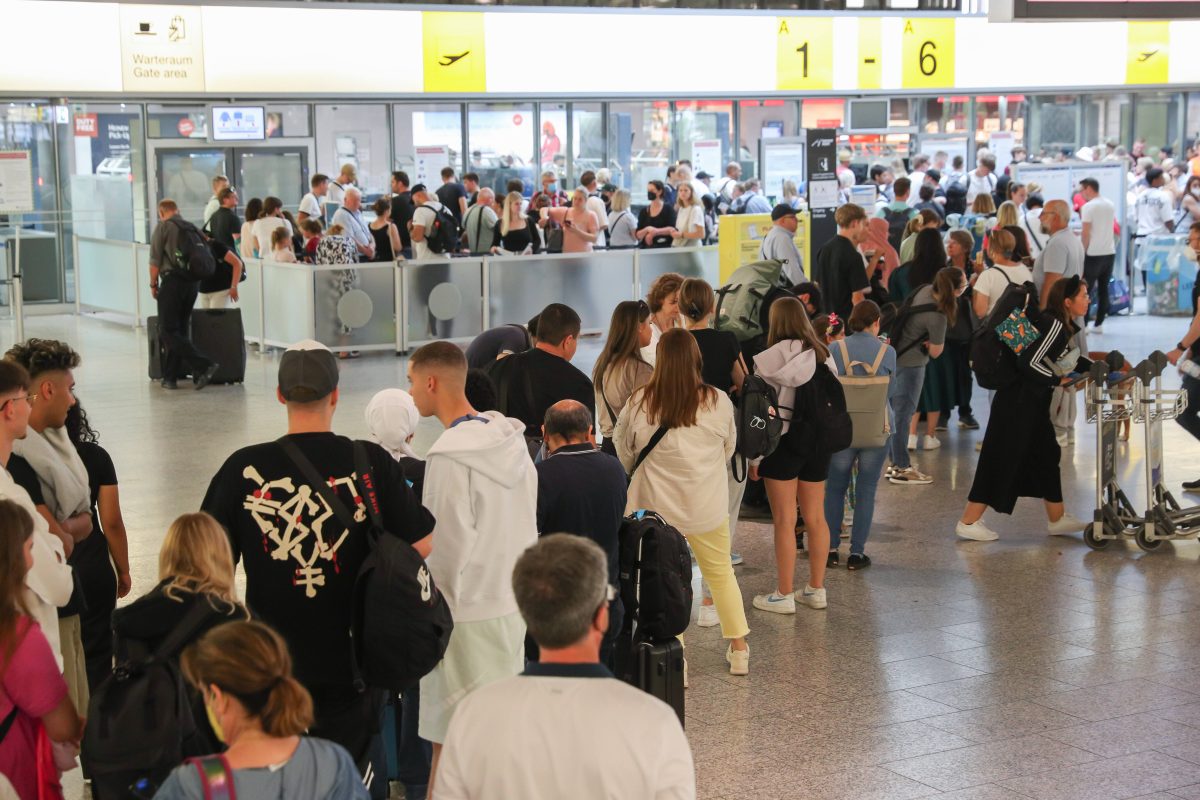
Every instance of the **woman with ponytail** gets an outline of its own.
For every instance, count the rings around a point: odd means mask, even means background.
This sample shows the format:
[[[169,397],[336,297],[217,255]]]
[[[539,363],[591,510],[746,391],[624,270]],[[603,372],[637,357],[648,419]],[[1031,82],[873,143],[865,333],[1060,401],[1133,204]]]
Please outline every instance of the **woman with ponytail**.
[[[190,760],[173,771],[155,796],[156,800],[201,800],[213,796],[209,787],[221,779],[233,781],[227,796],[247,798],[287,798],[291,800],[345,800],[369,797],[356,767],[345,749],[328,741],[301,736],[313,724],[313,705],[310,695],[292,675],[290,655],[282,638],[266,625],[255,622],[237,622],[215,628],[185,651],[181,661],[185,676],[203,695],[206,713],[212,728],[227,747],[222,755]]]

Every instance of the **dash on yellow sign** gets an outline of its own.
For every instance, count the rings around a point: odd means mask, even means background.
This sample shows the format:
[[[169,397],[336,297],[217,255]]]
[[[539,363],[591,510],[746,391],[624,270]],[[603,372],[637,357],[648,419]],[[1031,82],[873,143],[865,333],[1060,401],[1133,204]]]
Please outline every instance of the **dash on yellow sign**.
[[[833,88],[833,22],[832,18],[796,17],[779,17],[776,21],[777,45],[777,90],[827,90]]]
[[[450,93],[477,93],[486,91],[486,72],[484,14],[475,12],[436,12],[424,11],[422,15],[424,88],[425,92]]]
[[[863,17],[858,20],[858,88],[864,90],[882,88],[882,23],[879,17]]]

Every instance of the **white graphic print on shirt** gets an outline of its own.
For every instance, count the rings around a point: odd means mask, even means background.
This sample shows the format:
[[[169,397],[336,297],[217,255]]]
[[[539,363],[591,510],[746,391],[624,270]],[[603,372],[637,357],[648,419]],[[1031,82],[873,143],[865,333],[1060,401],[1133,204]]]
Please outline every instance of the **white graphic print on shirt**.
[[[274,559],[282,561],[291,558],[298,564],[293,579],[293,586],[303,586],[307,597],[316,597],[318,588],[325,585],[324,566],[317,566],[318,559],[330,562],[336,572],[340,571],[336,554],[349,533],[344,527],[338,536],[327,536],[324,530],[325,523],[332,523],[334,530],[341,527],[325,499],[305,483],[296,488],[290,476],[267,482],[253,465],[247,465],[243,471],[243,477],[258,484],[258,488],[244,498],[243,508],[249,512],[263,534],[263,549]],[[356,473],[346,477],[329,479],[329,486],[336,491],[339,486],[346,486],[354,496],[354,520],[362,523],[366,518],[366,508],[356,486]],[[311,536],[313,542],[305,544]]]

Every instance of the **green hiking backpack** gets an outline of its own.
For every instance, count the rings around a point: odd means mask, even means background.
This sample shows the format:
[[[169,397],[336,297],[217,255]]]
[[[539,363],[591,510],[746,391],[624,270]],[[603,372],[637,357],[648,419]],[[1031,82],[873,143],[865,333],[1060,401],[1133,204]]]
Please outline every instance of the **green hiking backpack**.
[[[766,333],[768,325],[767,307],[777,297],[789,294],[779,286],[783,262],[776,260],[764,260],[750,263],[739,268],[731,275],[728,283],[717,290],[715,329],[732,332],[740,342],[747,342]]]

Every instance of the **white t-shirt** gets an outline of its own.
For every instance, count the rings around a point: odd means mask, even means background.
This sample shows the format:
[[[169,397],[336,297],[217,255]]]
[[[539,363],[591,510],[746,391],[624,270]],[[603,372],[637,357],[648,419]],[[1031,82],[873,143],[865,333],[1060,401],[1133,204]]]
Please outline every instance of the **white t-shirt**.
[[[608,217],[607,210],[602,199],[598,196],[588,196],[585,207],[595,215],[598,224],[597,231],[597,238],[594,244],[595,247],[603,247],[606,243],[606,238],[605,229]]]
[[[1097,196],[1083,205],[1080,213],[1082,222],[1091,224],[1089,242],[1086,252],[1087,256],[1104,256],[1116,254],[1114,233],[1115,207],[1110,201],[1101,196]]]
[[[1135,209],[1137,224],[1137,235],[1142,236],[1164,234],[1168,232],[1164,223],[1173,221],[1174,215],[1170,196],[1163,188],[1152,188],[1139,195],[1135,204]]]
[[[305,194],[300,203],[298,209],[298,213],[306,214],[310,217],[321,218],[322,214],[321,205],[317,197],[311,192]]]
[[[287,229],[289,236],[294,235],[290,224],[285,218],[272,216],[260,218],[254,222],[254,237],[257,243],[257,249],[260,258],[266,258],[272,251],[272,233],[276,228],[283,227]]]
[[[443,204],[435,200],[431,200],[415,208],[413,216],[413,227],[422,226],[426,236],[429,236],[433,225],[437,218],[438,209],[449,212]],[[443,253],[439,254],[430,250],[425,240],[420,241],[412,240],[414,260],[420,260],[438,258],[449,258],[449,254]]]
[[[1032,281],[1032,274],[1029,268],[1023,265],[1010,266],[997,264],[994,268],[985,269],[976,280],[974,287],[975,292],[984,295],[988,298],[987,312],[990,313],[1010,283],[1005,279],[1006,275],[1014,284],[1021,284]]]
[[[695,205],[677,209],[675,227],[680,231],[681,235],[672,239],[672,247],[695,247],[701,245],[703,239],[689,239],[682,235],[698,227],[703,235],[704,225],[703,206]]]
[[[693,756],[677,717],[668,705],[612,677],[572,677],[584,670],[599,672],[597,665],[534,664],[523,674],[475,689],[460,702],[451,721],[439,763],[437,793],[438,800],[483,800],[487,798],[521,798],[525,800],[606,800],[610,798],[639,798],[645,800],[690,800],[696,796]]]
[[[326,198],[326,202],[341,205],[344,199],[345,189],[354,184],[340,184],[335,181],[330,181]]]
[[[243,222],[241,229],[241,235],[238,244],[239,251],[242,259],[252,258],[256,257],[256,245],[257,241],[254,234],[256,222],[255,220]]]
[[[997,181],[995,174],[991,173],[981,177],[975,171],[971,171],[968,176],[967,192],[966,203],[969,210],[975,199],[979,194],[984,193],[990,194],[994,191]]]
[[[1022,216],[1020,226],[1025,233],[1031,256],[1035,258],[1041,253],[1050,235],[1043,233],[1040,226],[1040,218],[1043,208],[1039,207],[1026,210]]]

